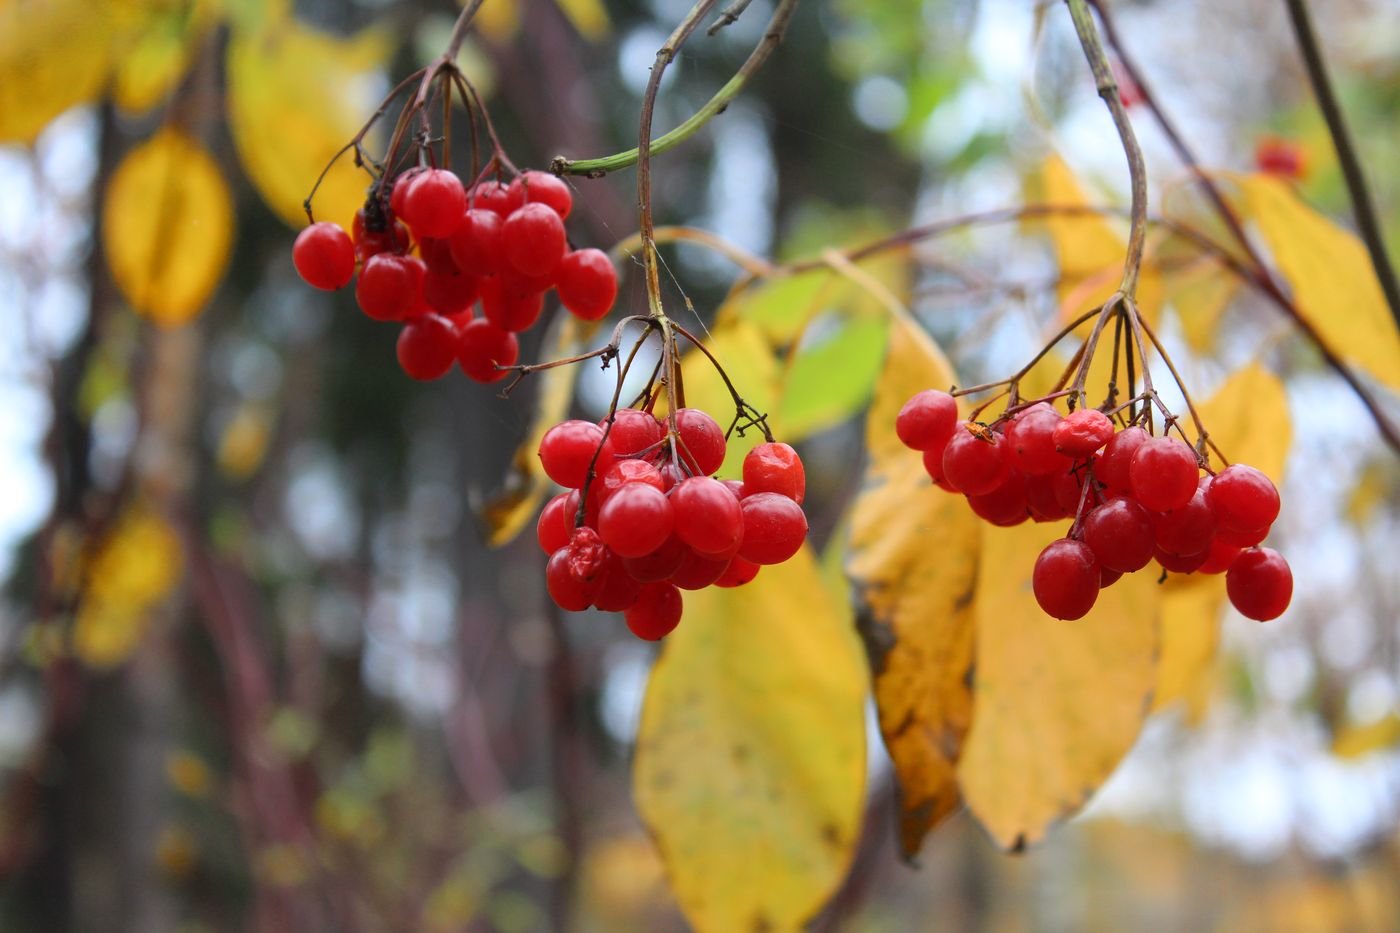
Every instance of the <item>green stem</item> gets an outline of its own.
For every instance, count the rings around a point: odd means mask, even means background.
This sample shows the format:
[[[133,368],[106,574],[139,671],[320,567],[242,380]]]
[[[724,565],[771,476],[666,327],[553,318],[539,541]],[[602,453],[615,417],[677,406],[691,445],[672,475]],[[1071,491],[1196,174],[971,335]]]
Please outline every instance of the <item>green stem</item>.
[[[782,0],[774,12],[762,39],[739,70],[717,93],[689,118],[674,129],[651,142],[650,150],[651,154],[661,154],[686,141],[713,118],[724,111],[764,63],[782,38],[798,0]],[[626,151],[605,157],[579,160],[571,160],[559,155],[552,161],[551,169],[555,174],[601,177],[609,173],[635,165],[639,160],[640,148],[633,148]]]

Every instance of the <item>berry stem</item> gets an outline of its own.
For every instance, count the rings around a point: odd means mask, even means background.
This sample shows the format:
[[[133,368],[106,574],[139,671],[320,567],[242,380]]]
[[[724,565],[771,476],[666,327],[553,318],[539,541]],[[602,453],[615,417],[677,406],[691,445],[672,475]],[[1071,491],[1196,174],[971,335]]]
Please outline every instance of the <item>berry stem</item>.
[[[1202,450],[1208,446],[1219,458],[1223,467],[1228,467],[1231,463],[1210,437],[1184,383],[1174,363],[1162,344],[1146,321],[1138,319],[1137,323],[1145,333],[1170,372],[1175,383],[1181,392],[1189,413],[1198,432],[1197,449]]]
[[[655,227],[653,234],[653,243],[689,242],[708,248],[734,263],[752,278],[769,278],[778,274],[777,267],[766,259],[750,252],[735,244],[701,228],[677,225]],[[615,262],[619,262],[636,254],[641,248],[641,234],[633,234],[615,244],[609,251],[610,258]]]
[[[1210,243],[1210,248],[1231,270],[1266,294],[1280,310],[1316,348],[1323,359],[1345,382],[1366,408],[1383,439],[1396,453],[1400,455],[1400,431],[1382,410],[1376,397],[1302,313],[1280,284],[1277,276],[1245,233],[1242,223],[1216,183],[1202,168],[1194,153],[1158,102],[1143,74],[1122,43],[1111,14],[1102,0],[1090,0],[1097,10],[1107,41],[1116,53],[1121,66],[1138,87],[1142,101],[1153,116],[1182,163],[1190,172],[1248,260],[1243,262],[1221,245],[1212,243],[1202,235],[1197,242]]]
[[[796,6],[797,0],[781,0],[770,19],[763,37],[737,72],[716,94],[684,122],[652,142],[651,151],[654,155],[666,152],[688,139],[713,118],[724,111],[732,100],[740,93],[780,42]],[[637,147],[617,154],[594,159],[570,160],[563,156],[555,157],[550,170],[559,175],[581,175],[596,178],[638,163],[641,150]],[[721,13],[720,20],[710,29],[710,35],[737,19],[748,0],[742,0]]]
[[[1087,0],[1066,0],[1080,42],[1095,79],[1097,91],[1109,110],[1123,146],[1130,174],[1131,200],[1130,231],[1120,292],[1130,300],[1135,298],[1145,241],[1147,205],[1147,188],[1145,163],[1105,51],[1089,10]]]
[[[1390,259],[1362,165],[1330,79],[1305,0],[1285,0],[1290,20],[1318,106],[1325,119],[1349,194],[1359,233],[1366,245],[1374,269],[1394,320],[1400,327],[1400,283]]]
[[[616,357],[620,352],[622,332],[629,323],[642,322],[645,326],[638,342],[639,346],[657,325],[645,316],[633,315],[621,319],[615,327],[608,343],[601,347],[586,353],[550,361],[531,364],[520,364],[497,368],[501,371],[512,372],[516,374],[510,383],[501,390],[500,397],[506,398],[527,375],[537,372],[574,364],[601,357],[606,360]],[[634,346],[633,355],[637,352]]]
[[[742,397],[717,357],[693,334],[680,325],[673,322],[672,326],[707,358],[721,378],[730,394],[736,408],[735,420],[731,423],[730,432],[737,427],[741,437],[746,428],[757,426],[762,430],[765,440],[771,443],[775,440],[767,423],[767,413],[761,413]]]

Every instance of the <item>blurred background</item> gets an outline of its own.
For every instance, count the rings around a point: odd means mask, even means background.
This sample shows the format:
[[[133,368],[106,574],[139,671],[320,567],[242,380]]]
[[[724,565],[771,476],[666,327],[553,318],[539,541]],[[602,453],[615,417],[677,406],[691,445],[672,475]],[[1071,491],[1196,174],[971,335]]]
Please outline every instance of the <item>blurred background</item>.
[[[655,652],[605,613],[563,617],[549,605],[532,532],[493,548],[481,517],[521,492],[514,456],[529,432],[539,386],[529,380],[507,399],[454,373],[434,384],[413,384],[395,364],[392,331],[360,315],[349,293],[315,293],[297,279],[289,257],[304,197],[326,157],[347,141],[394,82],[441,52],[458,9],[445,1],[0,0],[0,606],[0,926],[7,930],[668,930],[685,928],[630,798],[629,767],[643,687]],[[869,811],[850,875],[815,924],[819,930],[1400,929],[1400,575],[1400,469],[1357,400],[1258,295],[1239,289],[1201,342],[1169,311],[1163,329],[1206,396],[1239,364],[1262,357],[1285,380],[1293,437],[1276,540],[1296,568],[1294,607],[1266,627],[1227,614],[1217,658],[1191,696],[1153,715],[1134,751],[1084,812],[1025,855],[1003,856],[965,813],[931,834],[916,867],[897,858],[889,767],[872,728]],[[655,162],[658,221],[702,227],[760,256],[805,256],[936,219],[1026,203],[1045,155],[1057,150],[1097,201],[1126,202],[1122,155],[1061,5],[1015,0],[808,0],[753,86],[696,137]],[[1278,0],[1122,0],[1111,5],[1126,45],[1204,163],[1221,171],[1282,170],[1314,206],[1348,225],[1347,197]],[[487,0],[462,55],[517,165],[605,155],[634,145],[639,101],[656,48],[688,8],[682,0]],[[1058,310],[1056,255],[1043,234],[1012,224],[969,229],[918,252],[907,298],[970,381],[1000,377],[1029,357]],[[1318,0],[1314,11],[1393,246],[1400,240],[1400,8],[1391,0]],[[153,177],[199,204],[203,226],[136,295],[112,276],[145,201],[111,186],[124,158],[175,126],[202,151],[159,150]],[[756,0],[734,26],[692,40],[664,80],[656,125],[674,127],[730,77],[761,36],[772,3]],[[815,544],[840,548],[840,521],[860,480],[860,416],[815,421],[803,439]],[[574,241],[607,249],[636,231],[634,172],[575,180]],[[687,244],[664,249],[673,294],[685,293],[706,322],[740,272],[714,253]],[[1141,105],[1132,110],[1154,182],[1154,210],[1186,177]],[[605,412],[612,374],[582,372],[573,410],[592,419]],[[333,220],[364,188],[349,168],[319,213]],[[522,340],[522,360],[548,358],[553,334],[538,326]],[[629,265],[619,305],[643,309],[639,278]],[[1257,164],[1266,139],[1288,164]]]

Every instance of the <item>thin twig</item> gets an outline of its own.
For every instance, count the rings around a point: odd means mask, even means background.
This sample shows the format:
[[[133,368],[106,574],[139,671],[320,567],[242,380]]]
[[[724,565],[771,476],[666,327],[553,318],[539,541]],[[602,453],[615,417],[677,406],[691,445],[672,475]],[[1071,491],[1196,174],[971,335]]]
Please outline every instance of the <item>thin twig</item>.
[[[1384,237],[1358,154],[1330,79],[1305,0],[1285,0],[1289,16],[1311,85],[1324,118],[1343,173],[1360,235],[1370,255],[1371,261],[1394,320],[1400,327],[1400,287],[1384,241]]]

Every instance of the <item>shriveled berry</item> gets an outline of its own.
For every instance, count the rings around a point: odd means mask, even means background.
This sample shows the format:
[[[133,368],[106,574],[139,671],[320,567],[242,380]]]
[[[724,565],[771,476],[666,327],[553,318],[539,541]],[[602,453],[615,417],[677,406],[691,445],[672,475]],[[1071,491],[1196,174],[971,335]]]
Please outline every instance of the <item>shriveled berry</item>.
[[[772,492],[785,496],[800,504],[805,496],[805,470],[802,462],[796,451],[790,445],[780,442],[768,442],[756,446],[746,455],[742,467],[743,483],[749,493]]]
[[[726,447],[724,433],[715,419],[703,411],[691,408],[681,408],[676,413],[675,422],[679,440],[680,461],[698,475],[711,475],[721,467],[725,459]]]
[[[591,605],[596,591],[596,586],[579,580],[570,573],[569,566],[572,551],[568,545],[556,551],[550,558],[546,567],[546,588],[553,601],[562,609],[576,612],[585,610]]]
[[[522,274],[539,277],[553,275],[564,257],[567,247],[566,232],[558,214],[543,204],[534,203],[523,205],[511,213],[506,219],[501,229],[502,254],[507,263]]]
[[[413,318],[402,328],[397,341],[397,357],[401,367],[411,378],[422,381],[434,380],[446,374],[456,359],[458,335],[451,323],[441,316],[434,314],[425,314]]]
[[[1054,618],[1065,620],[1080,619],[1091,610],[1099,593],[1101,581],[1101,569],[1093,551],[1082,541],[1064,538],[1050,543],[1038,557],[1034,566],[1032,581],[1034,594],[1042,610]]]
[[[351,233],[356,257],[361,263],[380,253],[406,253],[412,244],[412,237],[407,227],[393,217],[393,212],[385,212],[377,205],[371,205],[370,212],[371,216],[367,217],[365,207],[356,212]]]
[[[605,502],[616,492],[625,485],[631,483],[639,483],[650,486],[659,492],[665,492],[665,486],[658,469],[652,464],[642,460],[632,459],[618,460],[604,472],[604,465],[601,456],[598,467],[600,474],[598,482],[600,501]],[[606,454],[607,441],[603,447]]]
[[[1233,464],[1216,475],[1208,486],[1206,497],[1210,507],[1221,527],[1235,533],[1249,533],[1269,528],[1277,517],[1280,507],[1279,494],[1273,482],[1261,470],[1242,464]]]
[[[1198,487],[1199,465],[1195,452],[1182,440],[1162,436],[1150,438],[1143,443],[1134,454],[1130,465],[1129,476],[1132,492],[1143,506],[1153,511],[1164,512],[1184,507],[1196,492]]]
[[[477,208],[466,212],[461,225],[450,239],[450,250],[454,260],[461,271],[478,276],[491,276],[501,271],[502,264],[501,247],[501,217],[493,211]]]
[[[896,434],[904,445],[917,451],[929,451],[942,448],[951,437],[957,423],[958,413],[956,400],[947,392],[930,389],[919,392],[908,400],[900,410],[895,423]]]
[[[511,193],[521,204],[535,202],[542,203],[554,210],[561,219],[566,219],[571,211],[572,205],[572,193],[567,183],[557,176],[545,172],[530,170],[523,173],[510,183]]]
[[[564,256],[555,272],[555,284],[560,300],[567,309],[578,318],[589,321],[599,320],[606,316],[615,303],[618,287],[616,270],[606,254],[598,249],[589,248],[571,252]]]
[[[1095,409],[1081,409],[1067,415],[1055,428],[1053,439],[1056,450],[1073,459],[1088,458],[1110,441],[1115,432],[1113,422],[1102,412]]]
[[[497,381],[507,376],[507,371],[497,368],[515,365],[519,357],[519,345],[514,334],[502,330],[485,319],[476,319],[468,322],[460,328],[458,344],[458,362],[465,373],[473,380],[484,383]]]
[[[1291,600],[1293,585],[1291,570],[1286,560],[1275,550],[1268,548],[1251,548],[1240,553],[1228,569],[1226,581],[1227,593],[1233,606],[1245,617],[1258,621],[1268,621],[1278,617],[1286,610]]]
[[[1040,475],[1069,469],[1072,464],[1066,457],[1055,449],[1054,433],[1062,418],[1052,407],[1045,405],[1031,408],[1016,415],[1006,426],[1004,443],[1012,465],[1026,475]]]
[[[419,237],[448,237],[461,226],[466,205],[466,193],[460,179],[448,169],[429,169],[414,176],[403,196],[402,217]]]
[[[642,557],[660,547],[672,533],[675,517],[671,502],[659,489],[644,483],[626,483],[606,500],[601,507],[598,530],[606,544],[621,557]]]
[[[1003,454],[1002,446],[1003,440],[994,435],[992,440],[985,440],[969,431],[961,421],[944,451],[943,462],[943,477],[948,484],[967,495],[982,495],[990,492],[1000,484],[1009,469]]]
[[[577,489],[583,486],[588,474],[589,467],[602,441],[602,431],[593,423],[576,419],[562,422],[550,428],[542,438],[538,452],[544,472],[554,481],[564,487]]]
[[[1115,497],[1094,508],[1083,519],[1083,540],[1104,567],[1122,572],[1134,572],[1143,568],[1151,561],[1155,551],[1151,514],[1132,498]]]
[[[337,224],[323,221],[308,226],[299,233],[293,245],[293,262],[302,279],[315,288],[326,290],[337,290],[349,283],[354,276],[355,266],[354,246],[348,234]]]
[[[1107,442],[1101,455],[1094,462],[1094,475],[1098,481],[1116,492],[1127,492],[1130,488],[1130,466],[1137,449],[1151,437],[1141,427],[1130,427],[1118,432]]]
[[[683,602],[680,592],[675,586],[665,583],[651,583],[643,586],[636,601],[624,614],[624,619],[629,630],[636,636],[645,640],[656,641],[673,631],[680,621],[683,611]]]
[[[802,547],[808,528],[808,523],[801,507],[791,498],[772,492],[758,492],[747,496],[739,503],[743,516],[743,539],[738,552],[739,557],[760,565],[781,563],[792,557]]]
[[[677,484],[670,494],[675,511],[675,533],[693,549],[705,555],[730,554],[737,548],[744,535],[744,522],[740,504],[722,484],[712,478],[696,476]]]
[[[1020,471],[1012,469],[1008,472],[1000,484],[989,493],[966,497],[973,512],[990,524],[1001,527],[1010,527],[1024,522],[1030,515],[1027,491],[1028,479]]]

